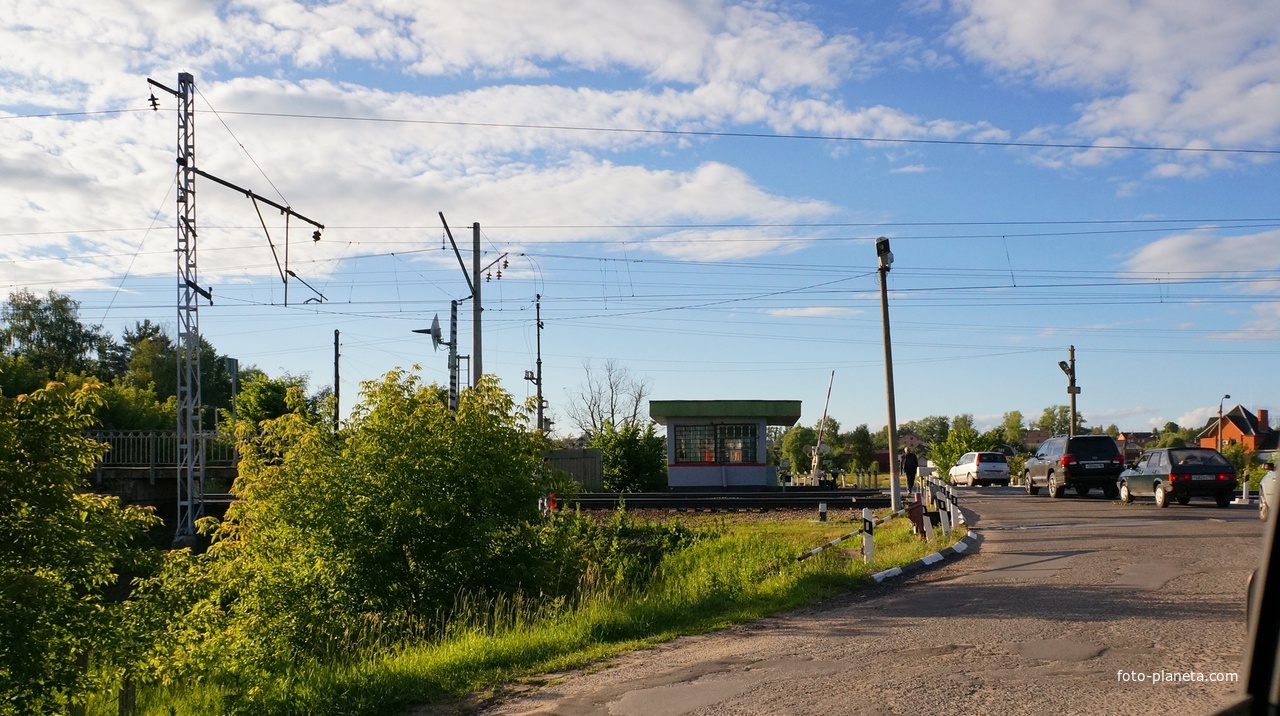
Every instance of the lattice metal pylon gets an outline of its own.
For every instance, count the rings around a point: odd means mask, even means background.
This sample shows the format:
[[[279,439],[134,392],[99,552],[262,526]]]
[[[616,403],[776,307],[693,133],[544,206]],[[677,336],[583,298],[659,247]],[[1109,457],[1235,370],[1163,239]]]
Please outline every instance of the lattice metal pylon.
[[[203,427],[198,302],[200,296],[210,296],[200,286],[198,280],[195,183],[196,173],[194,93],[194,78],[190,73],[178,73],[178,101],[177,260],[177,312],[178,328],[177,403],[177,507],[176,538],[195,536],[195,523],[204,513],[205,452]]]

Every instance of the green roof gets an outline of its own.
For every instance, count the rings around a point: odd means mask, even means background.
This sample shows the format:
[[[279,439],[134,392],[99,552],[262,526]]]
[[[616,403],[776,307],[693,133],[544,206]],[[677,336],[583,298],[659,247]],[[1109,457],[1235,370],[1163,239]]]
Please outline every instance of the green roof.
[[[650,405],[650,415],[656,421],[664,425],[669,418],[703,419],[722,418],[764,418],[769,425],[790,426],[795,424],[801,416],[801,400],[651,400]]]

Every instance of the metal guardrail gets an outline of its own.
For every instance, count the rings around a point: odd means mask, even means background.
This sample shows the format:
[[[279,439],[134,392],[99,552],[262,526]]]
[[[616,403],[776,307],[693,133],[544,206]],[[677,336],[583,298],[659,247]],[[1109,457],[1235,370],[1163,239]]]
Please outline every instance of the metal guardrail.
[[[177,430],[104,430],[88,432],[88,437],[108,444],[109,448],[98,467],[137,467],[160,468],[177,466]],[[237,462],[234,441],[214,431],[205,431],[197,436],[205,442],[205,465],[233,465]]]

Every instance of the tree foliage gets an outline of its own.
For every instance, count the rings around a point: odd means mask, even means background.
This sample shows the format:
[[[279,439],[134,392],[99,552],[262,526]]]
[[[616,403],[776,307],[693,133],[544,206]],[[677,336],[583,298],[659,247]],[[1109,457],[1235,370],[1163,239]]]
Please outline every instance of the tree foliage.
[[[871,434],[866,424],[860,424],[848,435],[847,446],[848,453],[850,460],[850,468],[854,470],[867,470],[875,464],[875,450]]]
[[[612,422],[606,421],[600,430],[591,436],[588,447],[601,449],[603,465],[603,487],[606,492],[647,492],[664,490],[667,486],[666,444],[663,438],[655,434],[654,423],[650,422],[643,427],[634,422],[616,428]]]
[[[1018,449],[1027,432],[1024,415],[1019,411],[1014,410],[1005,413],[1000,424],[1001,438],[1004,443]]]
[[[930,457],[936,466],[940,475],[945,475],[964,453],[991,447],[982,443],[981,437],[974,426],[972,415],[964,414],[955,417],[946,438],[941,445],[935,447]]]
[[[103,592],[116,585],[121,568],[137,567],[146,554],[145,531],[158,521],[150,512],[136,507],[121,507],[117,498],[90,494],[84,479],[106,448],[84,436],[101,401],[94,383],[74,390],[55,382],[44,388],[16,397],[0,396],[0,714],[53,713],[63,711],[70,700],[94,686],[85,666],[90,653],[107,660],[128,658],[121,652],[127,603],[108,599]]]
[[[523,428],[525,418],[489,376],[463,394],[456,415],[448,410],[447,392],[396,370],[380,381],[368,382],[345,430],[337,436],[306,412],[291,412],[256,425],[239,420],[240,474],[233,489],[238,498],[213,532],[213,543],[184,576],[158,590],[189,595],[173,650],[193,669],[223,673],[234,683],[251,683],[356,643],[447,620],[459,596],[551,592],[562,587],[546,571],[565,572],[564,565],[542,553],[547,547],[538,530],[542,437]]]
[[[84,326],[79,319],[79,303],[67,296],[51,290],[44,298],[24,290],[11,293],[0,313],[0,350],[11,356],[20,356],[51,381],[67,373],[93,372],[108,380],[113,377],[110,359],[99,365],[99,358],[109,358],[111,341],[100,325]]]
[[[1085,419],[1081,413],[1077,412],[1075,418],[1075,428],[1073,432],[1069,430],[1071,424],[1070,409],[1069,405],[1046,406],[1035,426],[1046,431],[1050,435],[1060,435],[1072,432],[1079,434],[1084,432]]]
[[[795,424],[784,436],[782,446],[782,454],[784,458],[790,461],[790,468],[793,473],[800,474],[807,474],[811,465],[810,449],[817,444],[817,432],[812,428]]]
[[[928,416],[919,420],[907,421],[899,426],[899,434],[910,433],[920,437],[925,443],[920,450],[921,456],[932,456],[932,447],[943,443],[946,439],[950,429],[950,420],[945,416]]]

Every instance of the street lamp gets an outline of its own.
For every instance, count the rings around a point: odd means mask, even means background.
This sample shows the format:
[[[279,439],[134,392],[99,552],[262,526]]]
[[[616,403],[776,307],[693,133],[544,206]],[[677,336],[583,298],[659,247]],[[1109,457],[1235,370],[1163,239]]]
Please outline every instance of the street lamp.
[[[1231,396],[1222,396],[1222,400],[1217,401],[1217,451],[1222,452],[1222,401],[1231,400]]]

